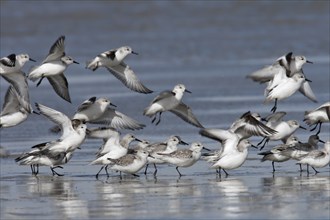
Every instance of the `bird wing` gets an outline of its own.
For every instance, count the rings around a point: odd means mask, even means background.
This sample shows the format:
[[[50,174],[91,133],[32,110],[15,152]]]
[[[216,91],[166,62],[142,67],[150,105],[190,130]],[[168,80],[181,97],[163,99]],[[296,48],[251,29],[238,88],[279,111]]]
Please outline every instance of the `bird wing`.
[[[55,92],[62,98],[70,103],[71,103],[71,100],[68,87],[68,83],[66,78],[64,74],[63,73],[59,74],[46,77],[52,86]]]
[[[0,63],[4,65],[5,66],[10,67],[14,67],[16,62],[16,54],[10,54],[9,56],[1,58],[0,61]]]
[[[92,97],[87,100],[83,101],[83,103],[78,106],[76,113],[80,112],[87,109],[93,104],[95,103],[96,99],[96,97]]]
[[[38,103],[36,103],[36,106],[37,108],[40,112],[43,115],[53,122],[57,124],[61,127],[62,132],[62,136],[65,136],[73,131],[73,129],[70,118],[68,117],[64,114],[63,113],[48,107]]]
[[[31,113],[32,112],[32,108],[30,104],[29,91],[29,89],[27,79],[24,73],[25,72],[19,71],[18,72],[12,73],[6,75],[2,75],[2,77],[12,85],[15,89],[18,96],[19,97],[17,97],[21,105],[26,111]]]
[[[312,90],[308,81],[305,81],[301,86],[299,89],[300,92],[305,96],[314,102],[318,102],[317,101],[316,97]]]
[[[13,86],[9,86],[6,92],[4,101],[2,109],[0,116],[6,115],[19,110],[19,103],[17,97],[15,93],[15,88],[14,90]]]
[[[144,94],[152,93],[153,91],[149,89],[141,83],[137,76],[134,72],[129,66],[122,62],[121,64],[113,67],[106,67],[108,70],[128,88],[134,91],[141,93],[146,93]]]
[[[202,128],[203,128],[203,126],[198,120],[193,113],[190,107],[181,102],[180,104],[170,111],[185,121],[197,127]]]
[[[126,115],[120,112],[110,108],[107,108],[107,109],[103,115],[99,118],[97,120],[91,121],[90,122],[90,123],[99,124],[105,124],[117,129],[123,129],[138,130],[144,128],[145,126],[146,125],[142,124]]]
[[[45,63],[60,59],[61,57],[65,56],[65,46],[64,44],[65,36],[60,36],[51,47],[49,53],[46,58],[43,62],[44,63]]]

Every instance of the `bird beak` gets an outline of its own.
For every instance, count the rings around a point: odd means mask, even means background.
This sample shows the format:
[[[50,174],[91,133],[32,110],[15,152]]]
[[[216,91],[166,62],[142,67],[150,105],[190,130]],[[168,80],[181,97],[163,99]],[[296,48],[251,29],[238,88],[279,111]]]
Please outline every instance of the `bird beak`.
[[[150,157],[154,159],[156,158],[154,157],[149,154],[148,157]]]
[[[138,53],[134,51],[132,51],[132,54],[138,55]]]
[[[205,147],[201,148],[208,151],[212,151],[211,150]]]
[[[298,127],[302,129],[304,130],[307,130],[305,127],[301,126]]]
[[[185,88],[185,92],[189,93],[193,93],[192,92],[186,89]]]
[[[179,144],[183,145],[187,145],[189,144],[185,142],[181,140],[180,140]]]
[[[28,59],[31,61],[35,62],[37,61],[31,58]]]
[[[78,64],[79,64],[77,61],[73,61],[73,63]]]
[[[88,129],[86,129],[86,135],[90,135],[91,131]]]
[[[111,103],[110,102],[110,106],[117,107],[117,106]]]
[[[308,82],[312,82],[313,81],[306,78],[304,79]]]
[[[314,63],[308,60],[305,62],[308,63],[312,64]]]
[[[326,142],[322,140],[318,140],[320,141],[319,142],[324,143]]]
[[[140,139],[136,138],[135,137],[135,141],[142,142]]]

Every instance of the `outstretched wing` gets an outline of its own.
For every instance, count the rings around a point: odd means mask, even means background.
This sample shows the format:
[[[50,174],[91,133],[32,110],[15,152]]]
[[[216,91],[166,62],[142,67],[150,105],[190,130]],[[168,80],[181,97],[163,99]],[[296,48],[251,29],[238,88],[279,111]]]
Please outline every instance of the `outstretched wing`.
[[[64,74],[62,73],[60,74],[59,74],[47,77],[48,80],[52,86],[55,92],[62,98],[70,103],[71,103],[71,99],[69,94],[68,83],[66,78]]]
[[[200,128],[204,128],[203,126],[198,120],[193,113],[190,107],[181,102],[178,106],[171,110],[170,111],[185,121],[195,126]]]
[[[44,63],[49,62],[60,59],[61,57],[65,56],[65,46],[64,44],[65,36],[60,36],[51,47],[49,53],[46,58],[43,62]]]

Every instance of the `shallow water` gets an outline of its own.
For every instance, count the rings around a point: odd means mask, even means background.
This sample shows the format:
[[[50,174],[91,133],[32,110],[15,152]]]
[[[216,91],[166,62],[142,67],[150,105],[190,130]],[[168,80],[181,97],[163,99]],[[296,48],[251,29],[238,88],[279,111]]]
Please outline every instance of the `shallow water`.
[[[103,68],[92,73],[84,68],[85,61],[106,50],[128,44],[140,55],[128,57],[126,62],[134,69],[143,83],[157,93],[166,89],[172,89],[175,84],[183,83],[194,93],[185,95],[184,102],[190,106],[197,117],[205,127],[226,128],[238,117],[248,110],[259,112],[263,117],[269,113],[273,104],[263,104],[263,86],[247,80],[246,75],[272,62],[278,57],[288,52],[304,55],[315,64],[303,66],[306,76],[313,81],[312,88],[320,102],[314,103],[299,94],[279,102],[278,111],[287,111],[286,120],[297,119],[303,126],[303,111],[315,108],[330,99],[329,40],[329,1],[254,2],[247,3],[224,1],[190,2],[186,1],[172,2],[163,1],[134,3],[95,1],[91,2],[11,1],[1,1],[1,36],[0,45],[2,57],[14,52],[18,53],[27,52],[34,60],[42,61],[52,43],[63,33],[66,37],[66,52],[77,60],[82,65],[71,65],[65,73],[69,82],[72,105],[58,98],[46,80],[38,88],[30,81],[31,103],[38,102],[73,116],[76,107],[83,101],[93,96],[110,98],[120,111],[148,125],[144,130],[132,132],[139,138],[154,141],[162,141],[172,134],[180,135],[185,142],[202,141],[206,147],[216,150],[219,144],[198,134],[198,129],[186,123],[169,113],[164,113],[160,124],[156,127],[141,113],[156,94],[147,95],[131,92]],[[139,179],[125,175],[121,181],[114,171],[108,179],[103,174],[98,181],[94,177],[100,167],[86,165],[94,159],[94,154],[101,144],[101,140],[86,140],[63,170],[58,170],[64,177],[52,177],[49,168],[41,168],[38,177],[31,176],[29,167],[15,165],[14,158],[34,145],[58,138],[47,131],[53,124],[39,115],[32,115],[24,123],[12,128],[2,129],[0,143],[12,156],[0,159],[1,187],[1,219],[61,219],[203,219],[330,219],[330,170],[328,166],[319,169],[320,173],[307,176],[305,172],[299,173],[294,161],[276,164],[277,171],[273,174],[270,162],[261,163],[256,149],[251,149],[247,160],[241,168],[229,172],[229,177],[219,178],[206,162],[201,161],[189,168],[181,168],[183,175],[179,180],[175,167],[160,165],[156,180],[152,176],[153,168],[146,177],[141,170]],[[319,138],[329,140],[330,124],[324,124]],[[297,129],[296,134],[300,140],[306,141],[311,132]],[[0,78],[1,104],[8,84]],[[23,70],[27,71],[34,63],[27,63]],[[258,143],[261,138],[253,137],[250,142]],[[269,143],[268,149],[280,142]]]

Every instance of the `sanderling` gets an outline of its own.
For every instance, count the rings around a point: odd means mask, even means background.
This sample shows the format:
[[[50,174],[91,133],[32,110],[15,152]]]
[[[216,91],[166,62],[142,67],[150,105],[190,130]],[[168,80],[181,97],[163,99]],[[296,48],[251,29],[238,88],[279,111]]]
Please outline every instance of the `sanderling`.
[[[277,108],[277,101],[287,98],[294,94],[295,92],[299,90],[299,89],[306,80],[303,74],[299,73],[295,73],[292,77],[285,77],[283,78],[275,84],[269,84],[273,86],[266,88],[265,93],[266,98],[265,99],[265,103],[267,103],[273,100],[275,100],[275,102],[274,107],[270,111],[275,112]]]
[[[319,124],[319,128],[316,134],[317,135],[320,133],[321,129],[322,123],[329,123],[330,121],[330,102],[327,102],[315,109],[310,111],[305,111],[304,118],[305,123],[310,126],[312,125],[316,125],[315,126],[311,131],[315,130]]]
[[[280,71],[284,68],[286,71],[287,76],[291,76],[296,73],[301,72],[302,72],[302,66],[306,63],[311,63],[313,62],[307,60],[305,56],[292,56],[292,52],[287,53],[287,54],[280,57],[271,65],[266,66],[248,75],[247,78],[251,78],[252,80],[257,82],[264,83],[269,81],[273,79],[274,75]]]
[[[104,145],[103,149],[107,149],[108,151],[109,152],[104,151],[100,151],[103,152],[97,155],[99,155],[95,160],[90,163],[90,165],[103,165],[96,175],[97,179],[100,172],[101,172],[103,168],[104,168],[108,177],[109,177],[109,175],[107,169],[110,163],[112,162],[107,158],[116,159],[117,159],[127,154],[129,145],[133,141],[141,141],[134,136],[134,135],[130,134],[126,134],[119,142],[119,138],[117,136],[113,136],[110,138],[108,140]]]
[[[58,173],[53,169],[58,168],[64,168],[60,165],[67,163],[68,159],[66,156],[71,157],[72,152],[68,156],[66,152],[54,153],[53,153],[49,151],[41,151],[35,148],[28,153],[24,153],[20,156],[15,159],[15,161],[21,165],[30,165],[31,169],[33,175],[37,175],[39,171],[39,166],[49,166],[51,170],[53,175],[56,175],[61,176],[63,175]]]
[[[145,127],[145,125],[140,123],[124,114],[120,112],[109,107],[109,105],[116,106],[110,102],[110,100],[106,98],[102,98],[96,99],[96,97],[93,97],[83,102],[78,108],[77,111],[73,117],[73,119],[77,119],[82,120],[89,123],[98,124],[105,124],[117,129],[124,129],[137,130],[141,129]]]
[[[193,142],[191,145],[190,149],[180,149],[170,153],[161,152],[163,153],[157,153],[158,155],[162,155],[161,159],[167,163],[172,164],[176,166],[176,169],[180,177],[182,176],[178,168],[181,167],[189,167],[196,163],[200,158],[201,156],[201,149],[205,149],[209,150],[207,148],[203,147],[203,144],[199,142]]]
[[[303,156],[309,153],[310,151],[318,149],[318,142],[325,143],[324,141],[320,140],[318,135],[311,135],[309,138],[307,143],[303,143],[299,141],[292,146],[291,146],[287,148],[281,152],[282,155],[289,156],[291,159],[298,160]],[[302,171],[301,163],[300,166],[300,171]]]
[[[29,112],[20,104],[18,95],[16,91],[13,86],[9,86],[9,87],[5,95],[5,99],[3,104],[3,108],[0,114],[0,128],[11,127],[19,124],[26,120],[28,116],[31,112]]]
[[[319,150],[313,150],[311,151],[307,154],[303,156],[299,159],[298,164],[307,164],[307,172],[309,175],[309,166],[310,166],[314,169],[315,173],[319,173],[318,172],[315,168],[320,168],[324,167],[330,163],[330,141],[328,141],[324,144],[324,148]]]
[[[141,93],[152,93],[153,91],[144,86],[138,78],[134,72],[128,65],[123,62],[127,55],[132,54],[138,54],[131,49],[129,46],[124,46],[119,48],[106,51],[102,53],[97,56],[92,60],[86,62],[86,68],[90,69],[94,71],[99,67],[104,67],[118,79],[128,88],[134,91]]]
[[[17,72],[21,71],[22,68],[27,61],[31,61],[36,62],[36,61],[30,58],[28,54],[21,54],[17,55],[15,54],[11,54],[6,57],[1,58],[0,61],[0,75],[6,75]]]
[[[286,114],[286,112],[276,112],[278,113],[269,114],[271,115],[267,116],[265,120],[267,121],[266,125],[271,128],[277,131],[278,132],[274,134],[263,138],[257,145],[258,146],[262,144],[264,142],[263,146],[259,149],[262,150],[265,146],[270,140],[274,141],[281,140],[285,143],[288,137],[289,137],[299,128],[306,130],[305,129],[307,128],[302,127],[297,120],[293,120],[283,121],[282,119]]]
[[[43,105],[36,103],[36,106],[40,113],[61,127],[62,135],[58,140],[52,142],[47,146],[40,150],[48,150],[54,152],[69,152],[73,151],[79,147],[84,141],[86,136],[87,128],[86,124],[79,120],[70,120],[70,118],[63,113]]]
[[[159,118],[155,125],[159,125],[161,118],[161,114],[166,111],[169,111],[175,114],[185,121],[197,127],[203,128],[201,124],[193,114],[190,107],[181,102],[184,92],[192,93],[182,84],[177,84],[172,91],[164,91],[154,98],[149,106],[144,110],[143,114],[149,117],[153,117],[152,124],[156,119],[157,113],[159,114]]]
[[[298,140],[296,136],[290,136],[287,140],[285,144],[281,144],[274,147],[270,150],[265,152],[261,152],[257,154],[259,155],[263,155],[263,157],[261,160],[261,162],[268,161],[266,160],[272,161],[273,172],[275,172],[274,162],[284,162],[289,160],[291,156],[281,153],[291,147],[294,147],[297,142],[298,144]]]
[[[154,171],[153,175],[156,176],[157,172],[157,168],[156,164],[161,164],[166,163],[162,159],[163,156],[157,153],[165,153],[167,154],[173,152],[177,150],[177,145],[181,144],[184,145],[188,145],[186,142],[182,141],[180,137],[175,135],[173,135],[169,137],[166,142],[156,143],[149,145],[147,150],[150,154],[153,157],[148,157],[148,161],[144,174],[146,175],[149,164],[154,164],[155,171]]]
[[[74,63],[79,64],[79,63],[75,61],[70,57],[65,55],[65,48],[64,43],[65,37],[61,35],[52,46],[50,50],[48,55],[41,65],[33,67],[28,74],[28,78],[33,81],[40,79],[36,86],[38,86],[45,77],[46,77],[52,86],[55,92],[62,98],[67,101],[71,103],[68,87],[68,83],[66,78],[64,72],[70,64]]]
[[[137,173],[136,175],[135,173],[142,169],[145,165],[147,162],[147,158],[149,155],[148,151],[140,150],[135,154],[127,154],[117,159],[108,158],[108,160],[112,162],[110,163],[113,164],[110,168],[112,169],[120,172],[120,178],[122,178],[121,173],[122,172],[126,173],[131,174],[138,177]]]
[[[240,167],[245,161],[247,157],[248,153],[248,147],[250,146],[254,147],[250,142],[248,139],[243,139],[238,142],[237,143],[236,141],[237,145],[233,147],[231,151],[223,151],[220,156],[219,160],[212,165],[211,168],[218,169],[219,169],[218,173],[221,177],[221,168],[225,173],[227,177],[228,175],[229,174],[225,171],[228,170],[235,169]]]

